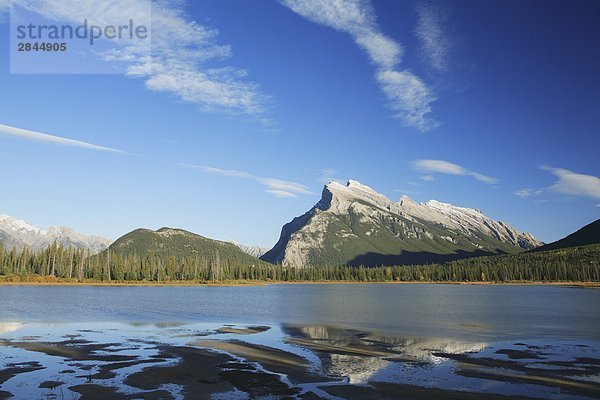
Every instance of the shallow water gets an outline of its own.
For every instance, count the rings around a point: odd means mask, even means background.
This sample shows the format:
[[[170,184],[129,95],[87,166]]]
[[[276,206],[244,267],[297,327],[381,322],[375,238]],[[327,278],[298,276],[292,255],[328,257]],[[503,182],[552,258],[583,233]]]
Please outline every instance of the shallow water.
[[[333,395],[335,386],[365,387],[378,381],[451,390],[465,390],[485,394],[516,395],[555,399],[597,398],[600,389],[600,290],[547,286],[388,285],[328,285],[283,285],[226,287],[0,287],[0,373],[20,363],[34,362],[38,369],[17,374],[0,384],[0,391],[10,392],[18,399],[58,398],[77,399],[80,395],[71,389],[77,385],[95,384],[117,388],[120,394],[152,393],[128,384],[127,377],[152,366],[174,365],[182,360],[161,358],[161,345],[203,347],[201,340],[266,346],[305,359],[307,377],[322,376],[326,383],[308,379],[291,382],[295,377],[232,353],[228,355],[251,366],[252,373],[268,373],[300,394],[310,391],[325,399],[350,398]],[[243,328],[250,325],[266,325],[267,330],[250,334],[218,332],[228,323]],[[177,384],[163,384],[155,390],[163,390],[176,399],[183,399],[185,387]],[[212,398],[248,398],[252,393],[237,387],[225,393],[213,393]],[[102,376],[103,367],[115,366],[114,355],[134,360],[130,365],[110,370],[112,375]],[[53,354],[55,346],[67,351],[93,348],[83,360],[69,354]],[[55,388],[42,388],[40,384],[49,381],[64,383]],[[51,348],[31,348],[30,343],[51,344]]]
[[[470,285],[388,284],[325,285],[283,285],[220,287],[50,287],[0,286],[0,321],[63,322],[73,321],[152,322],[216,322],[277,324],[286,323],[311,324],[317,325],[329,324],[380,331],[408,336],[431,337],[478,337],[499,339],[523,336],[600,339],[600,291],[596,289],[582,289],[552,286],[492,286]]]

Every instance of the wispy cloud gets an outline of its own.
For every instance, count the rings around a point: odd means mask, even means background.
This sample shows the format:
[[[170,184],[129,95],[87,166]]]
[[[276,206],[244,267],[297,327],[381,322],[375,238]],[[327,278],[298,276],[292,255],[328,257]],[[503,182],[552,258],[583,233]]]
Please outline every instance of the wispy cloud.
[[[256,180],[265,186],[269,188],[267,191],[271,192],[275,191],[281,194],[281,193],[285,192],[291,195],[302,194],[314,194],[304,185],[294,182],[287,181],[271,178],[267,178],[255,177]]]
[[[399,188],[392,190],[395,192],[404,194],[408,195],[409,194],[414,194],[419,193],[411,190],[410,190]]]
[[[419,41],[424,59],[433,69],[442,72],[447,69],[449,54],[452,46],[452,42],[449,37],[445,27],[447,20],[447,15],[444,9],[439,6],[427,1],[422,1],[416,4],[416,9],[418,18],[415,30],[415,34]]]
[[[260,120],[269,120],[265,115],[269,98],[262,94],[257,84],[246,80],[247,71],[222,63],[233,55],[231,48],[218,42],[219,30],[201,25],[190,19],[183,9],[183,1],[153,0],[152,5],[151,29],[152,53],[149,57],[147,49],[128,42],[115,50],[98,55],[102,59],[123,67],[127,76],[143,79],[147,88],[153,91],[171,93],[186,102],[197,104],[202,110],[251,115]],[[86,17],[90,24],[100,24],[107,21],[121,21],[124,15],[134,17],[142,14],[147,8],[148,0],[20,0],[18,4],[49,19],[79,24]]]
[[[525,198],[528,197],[533,197],[543,193],[543,189],[537,189],[525,188],[519,190],[515,192],[515,195]]]
[[[197,165],[181,163],[180,166],[197,169],[201,171],[206,173],[219,175],[223,176],[234,177],[242,177],[247,178],[252,176],[246,172],[242,171],[234,170],[229,170],[212,167],[203,165]]]
[[[319,180],[320,182],[324,183],[328,183],[334,181],[338,182],[343,183],[342,179],[336,178],[336,176],[338,172],[334,169],[331,168],[321,169],[321,176]]]
[[[282,198],[293,198],[297,197],[297,195],[291,192],[282,190],[270,189],[268,189],[264,191],[277,197]]]
[[[395,112],[395,116],[403,121],[405,125],[414,127],[423,131],[429,130],[439,125],[430,117],[431,109],[431,104],[436,98],[426,84],[408,70],[402,70],[398,69],[403,53],[403,49],[401,45],[381,32],[376,20],[371,3],[367,0],[280,0],[283,4],[298,14],[309,20],[335,29],[350,34],[358,46],[366,52],[376,69],[375,78],[388,99],[389,107]]]
[[[543,166],[540,169],[551,172],[558,180],[548,188],[548,190],[571,195],[589,197],[595,199],[600,199],[600,178],[595,176],[578,173],[566,169]]]
[[[308,187],[300,183],[272,178],[257,176],[244,171],[223,169],[204,165],[200,165],[185,163],[180,163],[179,166],[195,169],[208,174],[249,179],[255,181],[263,186],[266,192],[280,198],[295,198],[299,195],[312,195],[315,193],[310,191]]]
[[[418,171],[427,174],[441,173],[442,174],[457,175],[470,176],[479,181],[490,184],[494,184],[498,182],[498,179],[490,177],[474,171],[469,170],[459,165],[447,161],[441,160],[422,159],[413,161],[413,168]],[[433,180],[433,176],[431,179],[423,179],[426,180]]]
[[[0,124],[0,135],[9,135],[31,140],[47,142],[65,146],[77,147],[99,151],[111,152],[124,154],[124,152],[114,148],[106,147],[86,142],[48,134],[14,127]]]
[[[8,14],[10,6],[10,0],[0,0],[0,23],[2,23],[6,17],[7,13]]]

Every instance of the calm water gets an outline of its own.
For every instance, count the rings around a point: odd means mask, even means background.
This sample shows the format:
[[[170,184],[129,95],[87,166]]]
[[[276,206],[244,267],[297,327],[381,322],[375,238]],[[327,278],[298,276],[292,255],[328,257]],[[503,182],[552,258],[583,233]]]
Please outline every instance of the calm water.
[[[236,287],[46,287],[8,286],[0,287],[0,322],[206,322],[279,324],[286,323],[328,325],[366,329],[406,336],[458,338],[482,338],[499,340],[520,337],[600,339],[600,290],[544,286],[502,286],[409,284],[395,285],[279,285]]]
[[[231,340],[274,348],[307,359],[312,369],[331,380],[328,385],[362,385],[375,382],[388,382],[453,390],[468,390],[482,394],[491,393],[559,400],[597,398],[600,389],[600,316],[600,290],[545,286],[492,286],[407,284],[395,285],[353,285],[279,285],[236,287],[110,287],[0,286],[0,373],[17,369],[18,373],[0,382],[0,398],[10,392],[18,399],[79,398],[76,385],[97,384],[118,389],[120,393],[138,395],[144,391],[128,384],[128,377],[150,366],[175,365],[175,360],[159,360],[162,345],[203,346],[193,342],[199,339],[225,342]],[[90,378],[104,367],[118,364],[101,358],[112,355],[134,358],[143,362],[118,367],[111,376]],[[267,331],[250,335],[218,332],[226,323],[238,326],[267,325]],[[323,381],[289,384],[331,400],[341,399],[324,391]],[[183,385],[170,384],[161,386],[175,399],[185,399]],[[560,383],[542,383],[521,378],[532,373],[547,377],[547,372]],[[310,343],[327,344],[346,351],[319,352],[311,350]],[[236,390],[212,398],[248,398],[247,394]],[[351,352],[367,348],[384,352],[378,355],[362,355]],[[89,350],[93,356],[74,359],[70,352]],[[472,358],[466,364],[452,359],[462,355]],[[475,370],[467,368],[471,362],[484,362]],[[303,338],[305,345],[293,344],[292,338]],[[43,382],[57,382],[57,388],[47,388]],[[520,381],[507,380],[506,374],[520,377]],[[56,353],[59,346],[69,350],[66,354]],[[412,361],[393,362],[395,356]],[[285,383],[286,375],[278,374]]]

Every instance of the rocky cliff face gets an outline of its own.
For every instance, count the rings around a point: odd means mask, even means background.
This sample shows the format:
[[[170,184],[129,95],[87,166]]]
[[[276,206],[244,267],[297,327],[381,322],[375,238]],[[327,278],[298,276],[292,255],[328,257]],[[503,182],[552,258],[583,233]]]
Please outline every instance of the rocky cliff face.
[[[474,209],[458,207],[433,200],[420,204],[405,196],[396,203],[367,186],[355,181],[349,181],[346,186],[333,181],[325,186],[321,200],[310,210],[284,226],[279,240],[273,248],[262,256],[263,260],[292,267],[304,267],[318,265],[386,265],[440,262],[465,257],[506,252],[516,252],[536,247],[542,244],[530,234],[522,232],[500,221],[496,221]]]

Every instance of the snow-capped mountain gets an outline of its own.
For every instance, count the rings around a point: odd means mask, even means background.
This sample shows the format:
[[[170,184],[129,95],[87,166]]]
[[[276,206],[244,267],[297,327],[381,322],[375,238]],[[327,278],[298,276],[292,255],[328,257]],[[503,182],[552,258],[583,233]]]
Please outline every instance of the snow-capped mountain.
[[[52,226],[45,230],[11,216],[0,214],[0,240],[5,248],[10,249],[15,248],[20,249],[27,247],[32,250],[36,251],[44,249],[49,245],[56,241],[57,244],[61,244],[66,247],[72,246],[76,248],[87,249],[92,253],[97,253],[107,248],[112,241],[108,239],[92,235],[85,235],[66,227]]]
[[[263,260],[288,266],[301,267],[326,264],[373,265],[414,264],[444,261],[471,256],[521,251],[534,248],[543,244],[528,233],[524,233],[501,221],[492,220],[477,209],[459,207],[433,200],[420,204],[405,196],[395,203],[366,185],[351,180],[345,186],[337,182],[331,182],[324,187],[321,200],[309,211],[284,226],[279,240],[273,248],[262,256]]]
[[[265,248],[258,246],[249,246],[238,243],[234,241],[230,241],[230,243],[234,244],[244,252],[254,257],[259,258],[270,249]]]

